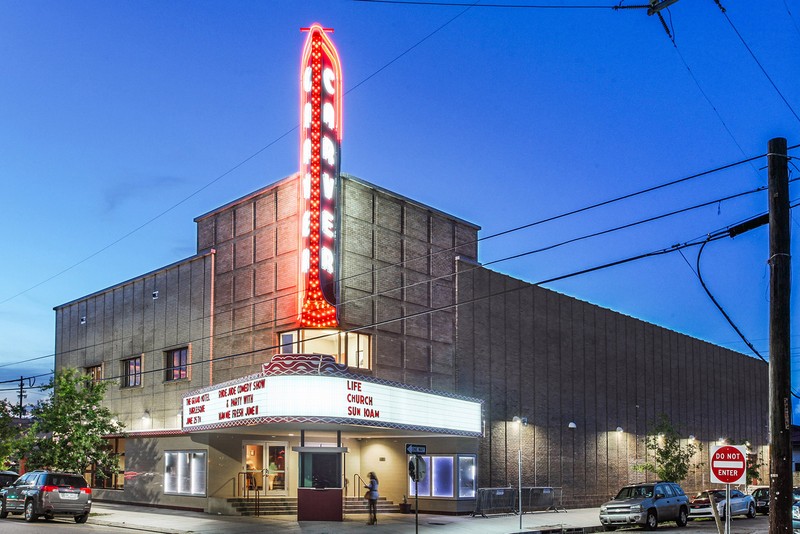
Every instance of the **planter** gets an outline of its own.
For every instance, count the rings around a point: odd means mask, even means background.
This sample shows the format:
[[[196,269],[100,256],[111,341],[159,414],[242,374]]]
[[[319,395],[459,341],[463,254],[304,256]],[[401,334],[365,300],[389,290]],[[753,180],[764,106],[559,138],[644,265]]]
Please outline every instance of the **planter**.
[[[407,514],[411,513],[411,504],[409,503],[400,503],[399,505],[400,509],[400,513]]]

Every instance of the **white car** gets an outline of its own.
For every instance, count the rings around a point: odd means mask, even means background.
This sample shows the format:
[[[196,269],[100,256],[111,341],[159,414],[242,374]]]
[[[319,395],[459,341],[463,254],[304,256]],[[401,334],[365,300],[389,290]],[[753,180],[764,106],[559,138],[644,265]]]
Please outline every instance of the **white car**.
[[[726,516],[726,494],[725,490],[719,489],[713,489],[700,492],[690,499],[689,508],[689,520],[693,519],[714,517],[711,505],[711,499],[716,504],[719,517],[722,519]],[[735,489],[731,489],[730,502],[731,516],[741,515],[745,515],[749,518],[754,518],[756,515],[756,505],[753,496],[745,494],[740,491]]]

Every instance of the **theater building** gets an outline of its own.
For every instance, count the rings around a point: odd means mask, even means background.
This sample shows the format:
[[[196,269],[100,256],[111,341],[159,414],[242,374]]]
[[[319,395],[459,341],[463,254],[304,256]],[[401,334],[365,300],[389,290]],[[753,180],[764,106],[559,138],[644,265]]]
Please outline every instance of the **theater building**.
[[[284,499],[298,504],[298,516],[307,519],[341,517],[343,497],[360,497],[369,470],[379,475],[381,495],[397,504],[417,488],[408,475],[407,444],[423,445],[427,472],[418,485],[420,510],[455,513],[472,511],[477,488],[517,486],[519,450],[523,486],[557,488],[565,506],[599,504],[626,482],[647,478],[631,467],[646,460],[644,439],[662,414],[706,447],[721,437],[749,441],[753,452],[766,462],[768,381],[767,366],[758,360],[482,267],[478,249],[479,226],[340,171],[342,70],[329,36],[317,24],[310,29],[303,54],[300,171],[196,218],[197,253],[189,258],[56,307],[56,369],[79,367],[99,380],[114,380],[105,402],[125,426],[125,435],[108,437],[121,457],[122,475],[95,481],[97,499],[236,514],[236,498]],[[684,484],[686,489],[704,486],[709,475],[700,468]],[[724,403],[733,394],[748,402]],[[513,417],[525,418],[526,425],[513,424]]]

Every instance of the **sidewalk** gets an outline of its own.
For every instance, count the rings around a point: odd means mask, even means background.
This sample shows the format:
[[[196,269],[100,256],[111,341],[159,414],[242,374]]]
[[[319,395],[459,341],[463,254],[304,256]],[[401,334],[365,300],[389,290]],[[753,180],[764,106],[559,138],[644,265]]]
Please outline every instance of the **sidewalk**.
[[[405,534],[416,531],[415,514],[382,514],[378,516],[378,525],[366,526],[367,514],[348,514],[343,522],[297,522],[295,516],[248,517],[213,515],[202,513],[106,503],[94,503],[89,520],[90,524],[127,528],[133,531],[173,534],[195,533],[200,534],[228,534],[233,531],[239,534],[271,532],[289,533],[320,534],[367,532]],[[537,512],[525,514],[522,519],[523,529],[519,529],[520,517],[513,515],[492,516],[488,518],[464,516],[449,516],[426,514],[419,514],[419,532],[478,534],[530,532],[552,530],[594,528],[589,531],[600,530],[597,508],[571,510],[564,512]]]

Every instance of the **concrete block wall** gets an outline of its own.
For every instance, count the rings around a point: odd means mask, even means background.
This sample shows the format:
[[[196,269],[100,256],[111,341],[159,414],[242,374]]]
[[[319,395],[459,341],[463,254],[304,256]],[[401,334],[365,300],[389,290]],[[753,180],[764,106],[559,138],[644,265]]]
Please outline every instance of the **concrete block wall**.
[[[457,323],[455,375],[457,393],[485,399],[486,437],[481,440],[479,482],[482,487],[515,485],[517,477],[517,447],[522,447],[523,485],[563,487],[565,503],[600,504],[626,483],[649,479],[631,467],[646,460],[645,437],[664,413],[684,436],[694,435],[705,447],[695,460],[707,465],[696,470],[684,484],[686,491],[703,486],[707,481],[708,448],[718,437],[750,441],[756,450],[766,444],[768,368],[764,362],[592,304],[508,277],[468,262],[459,262]],[[528,417],[529,425],[519,429],[510,422],[515,415]],[[567,428],[572,421],[577,428]]]
[[[299,175],[294,175],[197,218],[198,249],[212,248],[216,250],[216,270],[214,300],[214,359],[213,370],[214,384],[261,371],[261,365],[277,352],[278,332],[297,327],[299,295]]]
[[[57,370],[70,367],[81,369],[101,365],[103,379],[113,381],[105,400],[128,430],[174,429],[180,427],[179,413],[183,393],[208,384],[209,378],[211,281],[212,276],[213,254],[208,252],[55,308],[56,316],[56,347],[55,366]],[[167,381],[165,370],[166,358],[165,351],[188,346],[191,365],[189,380]],[[123,360],[138,356],[143,358],[142,386],[137,387],[122,387]],[[151,415],[149,420],[142,419],[146,410]],[[156,290],[159,298],[152,297]]]
[[[455,298],[455,257],[461,254],[475,260],[477,252],[477,226],[425,206],[351,176],[342,179],[342,280],[340,284],[340,318],[343,328],[375,324],[379,325],[361,332],[373,335],[374,374],[385,379],[451,392],[454,387],[455,331],[455,313],[453,308],[431,313],[434,308],[445,308],[453,303]]]

